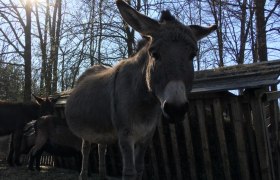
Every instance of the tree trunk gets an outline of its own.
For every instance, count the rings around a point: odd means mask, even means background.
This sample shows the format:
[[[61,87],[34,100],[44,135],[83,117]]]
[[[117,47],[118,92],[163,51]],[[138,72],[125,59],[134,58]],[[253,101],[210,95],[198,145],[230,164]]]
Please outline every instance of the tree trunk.
[[[254,29],[255,27],[253,23],[253,20],[251,20],[250,23],[250,32],[251,36],[250,41],[251,39],[251,45],[252,55],[253,63],[257,62],[258,61],[257,58],[258,60],[257,49],[257,44],[255,40],[256,40],[255,35],[255,31]],[[252,2],[251,1],[249,6],[250,14],[252,15],[252,17],[255,12],[254,3]]]
[[[25,31],[25,38],[24,57],[24,61],[25,65],[24,68],[25,74],[24,93],[24,101],[26,102],[31,101],[31,10],[32,12],[31,0],[27,0],[26,3],[25,9],[26,13],[26,23],[24,31]]]
[[[94,56],[95,52],[94,43],[95,38],[94,37],[94,30],[95,14],[95,0],[91,0],[91,5],[90,18],[89,22],[91,24],[89,25],[90,31],[90,50],[89,55],[91,67],[92,65],[93,67],[95,59]]]
[[[49,15],[49,0],[47,0],[46,3],[47,3],[46,8],[45,20],[44,25],[44,29],[42,34],[42,28],[41,28],[39,15],[37,3],[35,4],[36,10],[35,12],[37,25],[38,29],[39,40],[40,42],[41,56],[42,60],[41,65],[40,86],[40,91],[41,95],[46,95],[46,86],[45,88],[47,74],[46,74],[47,56],[47,39]]]
[[[257,40],[258,50],[257,48],[258,56],[258,60],[261,61],[266,61],[268,60],[267,53],[266,33],[266,26],[265,15],[265,11],[264,7],[265,7],[266,0],[255,0],[256,16],[256,22]]]
[[[97,57],[98,55],[97,60],[98,62],[96,63],[100,64],[102,63],[101,50],[102,41],[103,29],[102,14],[103,13],[102,10],[102,6],[103,0],[100,0],[99,3],[99,28],[98,43],[98,48],[97,55],[98,53]]]
[[[224,58],[223,47],[224,49],[223,38],[223,34],[222,30],[223,26],[222,19],[222,5],[221,0],[218,1],[218,2],[215,0],[208,0],[208,4],[210,5],[212,14],[214,18],[216,26],[217,24],[218,26],[218,27],[216,31],[217,32],[218,44],[218,50],[219,56],[218,65],[219,67],[223,67],[224,65],[223,56]],[[218,6],[217,8],[216,10],[216,6]]]
[[[57,92],[58,74],[58,54],[60,42],[60,36],[61,22],[61,18],[62,14],[61,9],[62,0],[57,0],[57,4],[58,12],[56,26],[55,36],[54,49],[53,66],[53,76],[52,93],[53,93]]]

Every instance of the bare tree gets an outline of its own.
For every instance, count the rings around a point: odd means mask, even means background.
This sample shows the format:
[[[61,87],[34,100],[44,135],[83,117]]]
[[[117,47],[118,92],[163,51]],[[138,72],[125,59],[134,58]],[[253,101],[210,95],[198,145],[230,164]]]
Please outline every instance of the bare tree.
[[[51,94],[57,91],[57,85],[58,79],[57,75],[58,67],[58,53],[60,41],[60,35],[61,21],[61,17],[62,13],[61,10],[61,6],[62,0],[56,0],[54,5],[54,9],[52,18],[52,22],[50,24],[50,41],[51,45],[50,52],[50,61],[48,62],[47,69],[47,79],[46,84],[47,94]]]
[[[224,48],[223,31],[223,19],[222,21],[223,15],[223,5],[221,0],[207,0],[208,3],[211,9],[211,12],[214,18],[215,22],[218,26],[217,31],[216,29],[217,34],[218,44],[218,57],[219,57],[218,61],[218,65],[219,67],[223,67],[224,65]]]
[[[11,0],[8,2],[0,1],[1,8],[0,15],[3,19],[4,26],[11,31],[6,31],[2,28],[0,28],[0,31],[7,43],[14,49],[15,53],[19,54],[24,60],[24,72],[25,76],[24,81],[24,101],[31,101],[31,15],[32,7],[31,0],[26,0],[22,7],[25,13],[24,14],[19,12],[19,8],[17,4]],[[19,26],[22,31],[23,32],[18,32]],[[21,33],[25,37],[23,38],[21,37]]]
[[[38,8],[38,3],[35,4],[35,14],[38,32],[38,35],[41,53],[41,66],[40,85],[40,91],[42,95],[46,95],[47,94],[45,86],[46,76],[47,76],[46,72],[46,68],[48,55],[47,47],[48,41],[48,26],[50,14],[50,4],[49,0],[46,0],[46,1],[45,20],[43,25],[43,29],[41,26],[40,18],[42,18],[40,15]]]
[[[266,61],[268,60],[267,55],[267,51],[266,34],[266,30],[265,15],[265,11],[264,7],[265,7],[266,0],[255,0],[255,4],[256,12],[255,10],[256,16],[256,22],[257,38],[257,42],[258,48],[257,53],[258,51],[258,57],[259,61]]]

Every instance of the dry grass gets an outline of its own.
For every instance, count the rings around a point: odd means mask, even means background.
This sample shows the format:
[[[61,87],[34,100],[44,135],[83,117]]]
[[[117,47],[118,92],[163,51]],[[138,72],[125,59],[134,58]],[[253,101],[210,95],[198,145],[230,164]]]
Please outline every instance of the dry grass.
[[[11,167],[3,166],[1,167],[0,168],[0,180],[49,180],[53,179],[58,180],[74,180],[78,179],[78,172],[73,171],[69,170],[55,168],[43,166],[40,168],[42,168],[41,172],[33,171],[33,172],[28,170],[27,167]]]
[[[79,175],[79,173],[75,171],[71,170],[56,168],[44,166],[41,166],[41,172],[33,171],[33,172],[28,170],[27,167],[21,166],[23,167],[8,167],[5,165],[0,165],[0,180],[77,180]],[[89,177],[89,180],[99,180],[98,176],[96,175],[91,175],[91,177]],[[109,179],[112,180],[118,180],[120,179],[110,177]]]

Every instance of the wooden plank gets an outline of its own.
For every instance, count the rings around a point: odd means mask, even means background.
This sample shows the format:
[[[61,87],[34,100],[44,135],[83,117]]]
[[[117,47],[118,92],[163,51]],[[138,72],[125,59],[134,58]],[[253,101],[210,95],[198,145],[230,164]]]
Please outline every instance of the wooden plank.
[[[232,79],[231,78],[229,83],[229,79],[224,79],[220,81],[214,81],[208,80],[204,82],[196,83],[194,81],[193,87],[191,92],[193,93],[204,92],[215,92],[220,91],[237,89],[248,88],[253,88],[265,86],[269,86],[270,85],[279,83],[279,80],[272,78],[274,79],[269,78],[261,80],[256,81],[254,76],[250,79],[247,78],[243,79],[235,79],[237,80]]]
[[[247,159],[248,159],[246,152],[246,147],[244,133],[244,129],[243,125],[244,123],[243,114],[240,107],[240,102],[239,104],[238,98],[231,98],[230,103],[231,103],[231,107],[233,122],[237,147],[237,149],[239,164],[241,176],[243,180],[249,180],[250,178],[250,176],[249,167]]]
[[[218,136],[221,153],[223,167],[225,178],[225,179],[230,180],[231,180],[230,167],[230,163],[229,163],[227,147],[225,135],[224,130],[222,113],[222,109],[221,104],[219,99],[214,99],[213,101],[214,113],[216,125],[216,128]]]
[[[238,74],[222,73],[221,73],[218,75],[212,76],[208,74],[207,75],[207,76],[203,78],[199,77],[196,76],[194,80],[195,84],[196,83],[206,82],[210,80],[212,81],[219,82],[223,81],[227,79],[248,79],[253,77],[257,77],[256,80],[262,80],[265,78],[269,77],[273,77],[277,79],[279,71],[278,69],[274,69],[270,70],[265,70],[267,71],[262,70],[259,72],[251,72],[243,73],[238,71],[234,72]]]
[[[176,176],[178,177],[175,179],[180,180],[182,180],[182,173],[181,168],[180,155],[179,153],[177,140],[176,136],[176,132],[175,125],[173,124],[169,124],[169,125],[171,140],[172,147],[173,157],[175,164]]]
[[[269,101],[276,100],[280,98],[280,91],[275,91],[271,92],[268,92],[264,93],[263,97],[262,98],[263,101]]]
[[[191,134],[190,125],[190,119],[186,114],[186,117],[183,123],[184,134],[186,142],[187,156],[189,162],[190,172],[190,176],[192,180],[196,180],[197,179],[196,170],[195,156],[194,154],[192,138]]]
[[[205,168],[207,180],[213,180],[212,167],[211,159],[210,156],[210,152],[208,142],[207,132],[206,128],[205,119],[205,115],[204,108],[202,100],[196,100],[197,114],[198,115],[199,127],[201,135],[201,139],[203,155],[203,161]]]
[[[221,78],[225,76],[235,75],[240,76],[246,75],[246,74],[254,72],[257,74],[262,74],[268,72],[266,71],[270,71],[274,70],[274,72],[280,72],[280,60],[275,60],[277,61],[269,61],[257,63],[247,64],[238,65],[226,67],[224,67],[216,69],[207,70],[199,71],[195,73],[195,78],[201,79],[211,77],[209,78],[214,77]]]
[[[272,179],[275,179],[275,174],[274,167],[275,165],[274,160],[276,159],[274,155],[276,154],[274,150],[278,151],[278,149],[275,145],[277,144],[275,140],[276,140],[276,136],[275,132],[278,130],[274,129],[277,125],[279,123],[275,121],[273,110],[271,109],[273,105],[271,100],[270,103],[266,102],[261,102],[263,114],[264,119],[266,123],[265,123],[266,125],[264,129],[266,134],[266,139],[268,148],[268,152],[270,167]],[[277,101],[276,104],[278,103]]]
[[[160,143],[162,154],[163,156],[164,170],[166,177],[167,180],[171,180],[170,168],[169,165],[167,152],[166,147],[167,149],[164,135],[162,122],[160,120],[158,128],[158,132]]]
[[[246,103],[242,105],[242,107],[244,115],[246,127],[246,131],[248,138],[248,142],[247,142],[249,146],[249,154],[251,158],[252,162],[251,163],[253,167],[253,173],[255,180],[260,180],[261,178],[259,167],[259,163],[258,159],[257,148],[255,140],[255,133],[254,128],[252,122],[253,121],[252,119],[251,110],[249,106],[250,105]]]
[[[280,179],[280,153],[278,148],[279,144],[279,127],[280,119],[279,114],[280,116],[278,102],[277,100],[273,100],[275,101],[270,101],[269,110],[270,111],[271,127],[270,125],[271,130],[270,135],[271,133],[271,145],[273,156],[272,158],[274,166],[275,179]]]
[[[268,144],[267,143],[267,136],[265,123],[261,103],[256,96],[252,96],[250,102],[252,109],[254,123],[253,121],[256,134],[256,140],[258,152],[258,156],[260,164],[260,170],[262,179],[268,180],[272,180],[270,165]]]

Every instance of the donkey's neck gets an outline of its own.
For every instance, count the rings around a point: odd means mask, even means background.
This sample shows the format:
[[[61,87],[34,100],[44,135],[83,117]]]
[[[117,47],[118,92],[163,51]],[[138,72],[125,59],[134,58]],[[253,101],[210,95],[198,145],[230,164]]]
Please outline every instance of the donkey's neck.
[[[147,49],[148,48],[144,46],[143,48],[138,51],[138,53],[134,56],[135,60],[134,58],[136,68],[135,75],[138,76],[138,80],[137,83],[138,89],[143,96],[147,96],[147,98],[155,99],[155,97],[153,93],[149,87],[148,88],[147,79],[147,74],[146,76],[147,71],[147,67],[149,63],[149,57]]]

